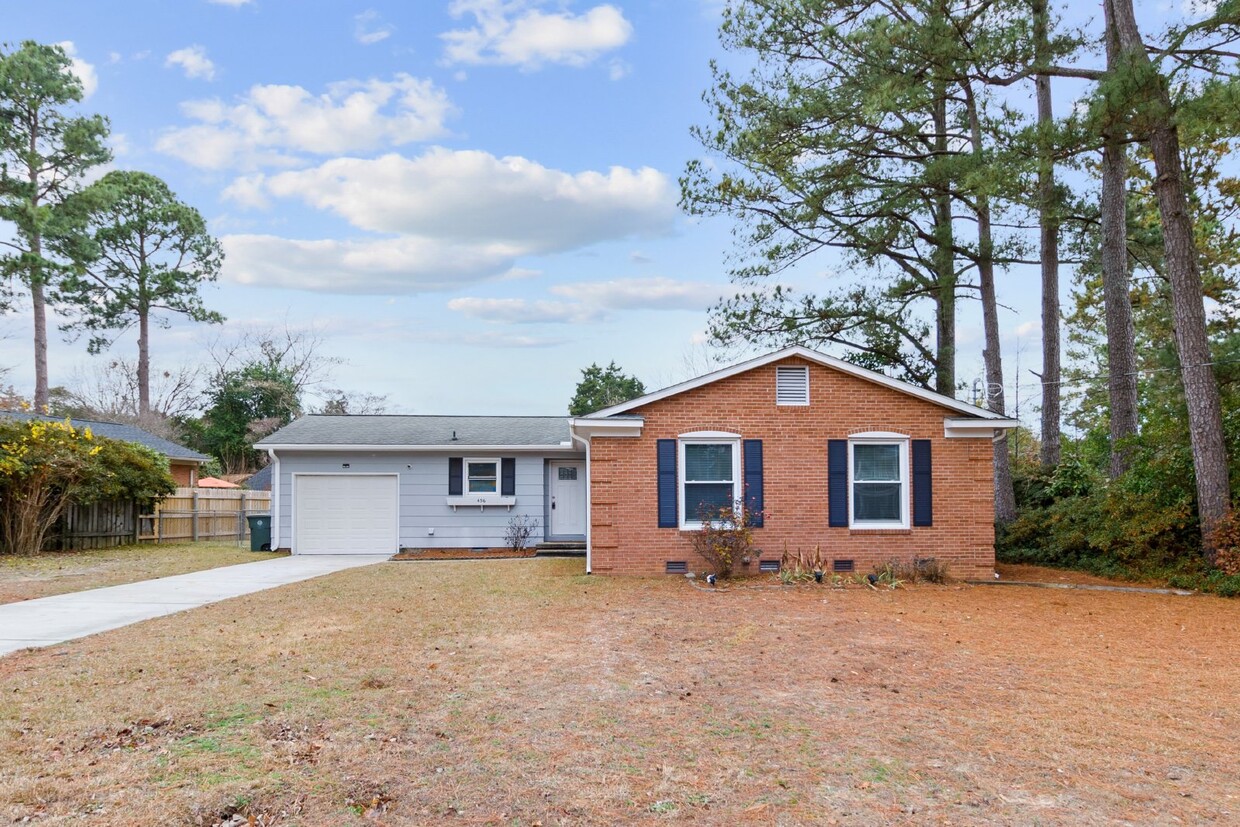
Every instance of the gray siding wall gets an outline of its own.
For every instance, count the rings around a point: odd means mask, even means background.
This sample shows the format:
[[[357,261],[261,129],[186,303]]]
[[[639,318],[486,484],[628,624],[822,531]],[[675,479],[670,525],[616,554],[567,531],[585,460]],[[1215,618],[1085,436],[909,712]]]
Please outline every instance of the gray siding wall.
[[[504,536],[511,516],[525,515],[535,520],[538,528],[530,542],[542,542],[544,538],[545,462],[548,458],[574,458],[584,460],[584,456],[567,452],[553,455],[503,452],[435,454],[386,452],[362,453],[317,453],[281,451],[278,502],[278,547],[290,548],[292,540],[293,473],[399,473],[400,547],[424,548],[495,547],[504,546]],[[477,457],[516,457],[516,504],[510,511],[503,506],[460,507],[455,511],[445,503],[448,492],[448,456]],[[435,528],[434,536],[427,535],[430,528]],[[341,468],[344,462],[351,464],[348,469]]]

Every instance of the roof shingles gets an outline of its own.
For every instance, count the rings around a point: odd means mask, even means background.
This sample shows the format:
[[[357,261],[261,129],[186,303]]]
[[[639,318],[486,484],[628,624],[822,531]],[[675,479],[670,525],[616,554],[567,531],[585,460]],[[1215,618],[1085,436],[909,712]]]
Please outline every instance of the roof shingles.
[[[556,446],[571,443],[567,416],[533,417],[481,416],[383,415],[359,415],[343,416],[309,415],[298,419],[255,444],[257,448],[280,445],[328,446],[332,445],[427,446]]]
[[[205,462],[210,458],[186,447],[148,432],[134,425],[74,418],[69,421],[76,428],[89,428],[93,434],[115,440],[140,444],[166,455],[169,459],[200,462]],[[0,411],[0,417],[18,420],[64,421],[64,417],[17,411]]]

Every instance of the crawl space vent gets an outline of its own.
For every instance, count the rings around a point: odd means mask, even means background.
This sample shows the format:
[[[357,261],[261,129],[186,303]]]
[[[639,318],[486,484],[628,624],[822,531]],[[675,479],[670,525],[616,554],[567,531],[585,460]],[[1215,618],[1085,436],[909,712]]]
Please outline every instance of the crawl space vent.
[[[688,570],[686,561],[668,561],[666,564],[666,573],[673,574],[680,574],[687,573]]]
[[[759,571],[765,573],[778,573],[781,569],[781,561],[777,560],[759,560]]]
[[[848,559],[839,559],[833,561],[832,568],[833,572],[853,572],[855,568],[854,560]]]

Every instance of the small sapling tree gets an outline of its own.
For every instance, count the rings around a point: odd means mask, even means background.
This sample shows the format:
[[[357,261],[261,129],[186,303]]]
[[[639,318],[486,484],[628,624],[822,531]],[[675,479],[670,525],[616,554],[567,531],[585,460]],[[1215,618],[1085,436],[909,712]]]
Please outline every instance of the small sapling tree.
[[[753,532],[754,522],[760,514],[738,502],[720,507],[703,506],[699,511],[700,528],[690,534],[691,543],[696,553],[710,564],[716,576],[722,579],[730,577],[736,565],[755,555]]]

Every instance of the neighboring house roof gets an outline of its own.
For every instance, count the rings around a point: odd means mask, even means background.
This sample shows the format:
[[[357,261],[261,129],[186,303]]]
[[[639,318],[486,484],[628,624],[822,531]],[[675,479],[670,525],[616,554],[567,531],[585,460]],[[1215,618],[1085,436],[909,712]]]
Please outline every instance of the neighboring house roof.
[[[69,422],[76,428],[88,428],[96,435],[111,439],[139,444],[159,452],[174,460],[199,463],[207,461],[209,457],[171,441],[155,435],[139,427],[129,424],[72,418]],[[24,421],[35,420],[54,422],[64,422],[64,417],[17,411],[0,411],[0,417]]]
[[[272,487],[273,464],[269,464],[253,474],[243,481],[242,486],[247,489],[257,491],[270,491]]]
[[[197,487],[204,488],[229,489],[238,489],[242,487],[238,484],[214,477],[202,477],[197,482]]]
[[[571,443],[568,416],[537,417],[393,415],[308,415],[296,420],[255,444],[257,448],[285,448],[364,447],[473,448],[568,447]]]
[[[639,407],[775,362],[795,357],[830,368],[973,417],[996,421],[992,427],[1013,427],[1018,423],[1002,415],[858,366],[847,361],[800,346],[792,346],[686,381],[586,415],[580,419],[602,419],[625,413]]]

